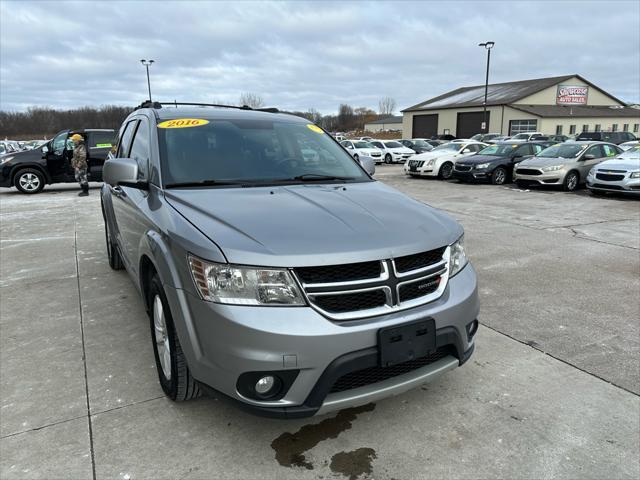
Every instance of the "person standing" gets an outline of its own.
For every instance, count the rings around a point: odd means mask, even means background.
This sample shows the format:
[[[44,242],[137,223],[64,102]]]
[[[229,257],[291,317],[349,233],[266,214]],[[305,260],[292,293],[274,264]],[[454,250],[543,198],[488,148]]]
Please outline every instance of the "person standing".
[[[80,134],[73,134],[70,138],[74,143],[74,147],[73,156],[71,160],[71,165],[74,169],[76,179],[79,183],[82,190],[77,196],[89,196],[89,188],[87,174],[88,166],[87,151],[84,139]]]

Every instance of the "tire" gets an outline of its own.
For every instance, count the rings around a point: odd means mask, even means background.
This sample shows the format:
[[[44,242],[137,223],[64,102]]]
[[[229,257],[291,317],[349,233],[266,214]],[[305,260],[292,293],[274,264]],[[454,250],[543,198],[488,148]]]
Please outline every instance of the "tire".
[[[566,191],[574,191],[578,189],[579,183],[579,174],[575,171],[570,171],[565,177],[563,184],[563,189]]]
[[[179,402],[189,400],[200,396],[200,387],[191,374],[175,330],[171,313],[163,288],[158,276],[154,275],[151,280],[148,295],[151,337],[158,376],[162,389],[167,397],[174,401]]]
[[[24,168],[17,172],[14,177],[14,185],[21,193],[28,194],[35,194],[41,192],[45,185],[45,177],[40,170],[29,168]]]
[[[106,247],[108,258],[108,262],[111,269],[116,270],[120,270],[124,269],[124,264],[116,243],[113,242],[110,234],[109,223],[106,216],[103,204],[102,206],[102,210],[104,222],[105,235]]]
[[[503,185],[507,182],[508,174],[505,168],[501,167],[497,167],[493,172],[491,178],[491,183],[495,185]]]
[[[449,162],[445,162],[440,168],[438,173],[438,177],[441,179],[447,180],[452,178],[453,172],[453,163]]]
[[[359,155],[357,154],[355,154],[353,158],[357,161],[359,162]]]
[[[391,164],[392,162],[392,158],[390,154],[386,154],[384,160],[385,163],[387,164]]]

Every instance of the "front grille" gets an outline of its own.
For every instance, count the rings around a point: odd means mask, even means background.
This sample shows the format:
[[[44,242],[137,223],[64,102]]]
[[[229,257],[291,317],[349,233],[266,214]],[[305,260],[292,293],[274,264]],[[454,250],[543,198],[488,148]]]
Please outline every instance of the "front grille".
[[[399,298],[401,302],[412,300],[431,293],[437,290],[441,279],[441,277],[437,277],[435,278],[425,279],[405,284],[399,287]]]
[[[330,393],[337,393],[373,384],[408,373],[431,364],[453,353],[452,346],[439,347],[435,352],[430,353],[425,356],[385,368],[377,366],[363,369],[348,373],[337,379],[331,388]]]
[[[422,167],[424,165],[424,161],[416,160],[411,160],[407,163],[410,167],[414,166],[418,168]]]
[[[342,313],[377,308],[385,305],[387,301],[386,295],[382,289],[377,290],[347,294],[342,294],[315,296],[314,303],[323,310],[329,313]]]
[[[381,153],[372,153],[371,156],[374,157],[380,157],[381,155]]]
[[[515,172],[519,175],[540,175],[543,173],[538,170],[530,169],[519,169]]]
[[[312,284],[313,283],[324,283],[354,281],[380,277],[382,270],[381,262],[376,261],[339,265],[311,267],[296,268],[295,271],[299,279],[304,283]]]
[[[442,260],[442,256],[446,248],[445,246],[434,250],[397,258],[395,260],[396,272],[403,273],[413,270],[426,267],[437,263]]]
[[[460,171],[470,171],[472,168],[472,166],[464,165],[460,165],[456,164],[454,167],[455,170]]]
[[[607,181],[618,181],[622,180],[626,177],[625,176],[620,174],[612,174],[600,173],[596,173],[596,178],[600,180]]]

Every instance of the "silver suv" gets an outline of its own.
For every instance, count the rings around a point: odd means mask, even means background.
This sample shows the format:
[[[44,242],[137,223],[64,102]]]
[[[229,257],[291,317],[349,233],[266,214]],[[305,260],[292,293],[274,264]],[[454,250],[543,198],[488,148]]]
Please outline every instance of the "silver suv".
[[[126,268],[141,294],[150,317],[150,330],[160,383],[167,396],[176,401],[189,399],[204,391],[232,399],[258,414],[287,418],[307,416],[378,400],[410,389],[466,362],[473,352],[479,307],[475,274],[464,253],[462,227],[447,214],[412,199],[374,179],[325,131],[304,119],[274,111],[145,103],[132,113],[120,128],[116,154],[105,163],[101,195],[109,263],[113,269]]]

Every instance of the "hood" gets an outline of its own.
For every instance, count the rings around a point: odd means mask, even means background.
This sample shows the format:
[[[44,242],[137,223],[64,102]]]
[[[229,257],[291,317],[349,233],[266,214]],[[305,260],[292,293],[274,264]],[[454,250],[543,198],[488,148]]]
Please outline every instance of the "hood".
[[[411,154],[416,153],[411,149],[410,149],[407,147],[394,147],[392,148],[387,148],[387,150],[388,150],[395,153],[406,154]]]
[[[4,157],[13,157],[10,161],[12,164],[24,162],[37,162],[41,160],[43,155],[42,152],[41,147],[30,150],[25,150],[17,152],[8,152],[2,155]]]
[[[510,157],[504,156],[480,155],[470,155],[469,157],[465,157],[458,162],[460,163],[468,165],[482,164],[482,163],[503,161]]]
[[[403,256],[437,248],[455,242],[463,232],[462,227],[448,215],[413,199],[379,182],[367,182],[354,184],[304,185],[247,188],[175,189],[165,191],[166,201],[221,249],[229,262],[238,264],[279,267],[291,267],[350,263]]]
[[[428,160],[434,158],[457,155],[457,152],[450,150],[440,150],[436,151],[432,150],[431,151],[425,152],[419,154],[413,155],[412,159],[423,160]]]
[[[597,165],[598,170],[608,169],[627,170],[640,170],[640,157],[634,158],[615,158],[602,162]]]
[[[521,161],[518,165],[520,168],[525,166],[530,167],[540,167],[556,165],[562,165],[568,163],[575,162],[578,160],[575,158],[561,158],[539,157],[534,157]]]

